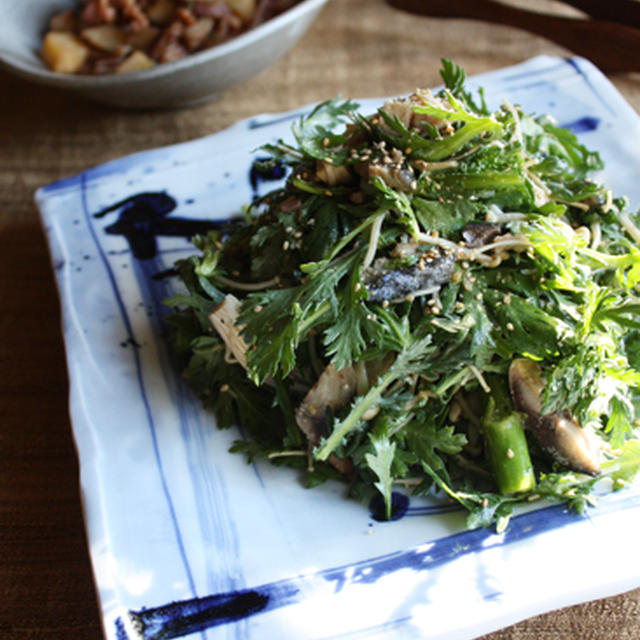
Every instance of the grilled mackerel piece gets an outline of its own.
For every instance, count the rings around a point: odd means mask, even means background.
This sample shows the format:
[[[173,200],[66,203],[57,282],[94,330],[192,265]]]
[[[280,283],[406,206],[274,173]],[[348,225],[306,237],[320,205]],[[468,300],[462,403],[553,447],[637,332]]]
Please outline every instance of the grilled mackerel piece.
[[[415,265],[395,269],[386,267],[385,264],[389,264],[389,260],[379,260],[363,271],[362,280],[368,290],[370,302],[389,302],[400,301],[412,296],[422,295],[438,291],[441,286],[451,281],[455,270],[455,260],[454,256],[438,249],[432,248],[421,256]]]

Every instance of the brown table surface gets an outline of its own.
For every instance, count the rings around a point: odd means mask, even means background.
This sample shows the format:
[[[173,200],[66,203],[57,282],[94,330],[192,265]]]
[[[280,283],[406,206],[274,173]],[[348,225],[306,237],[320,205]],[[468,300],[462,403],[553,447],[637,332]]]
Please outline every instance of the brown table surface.
[[[59,305],[49,258],[32,196],[37,187],[131,152],[203,136],[259,112],[284,110],[337,95],[359,98],[407,93],[419,86],[437,85],[440,57],[454,59],[471,74],[513,64],[537,54],[567,55],[566,51],[545,40],[514,29],[461,20],[415,18],[387,8],[381,0],[332,0],[298,46],[268,71],[228,93],[218,101],[187,110],[156,112],[129,112],[89,103],[56,90],[33,86],[0,71],[0,580],[0,637],[4,640],[39,638],[53,639],[101,638],[101,629],[83,526],[76,457],[67,410],[68,384],[59,318]],[[628,593],[545,614],[486,636],[492,640],[523,639],[640,640],[640,589]],[[640,108],[640,75],[620,74],[610,78],[633,106]],[[557,4],[547,0],[522,1],[529,7],[557,10]]]

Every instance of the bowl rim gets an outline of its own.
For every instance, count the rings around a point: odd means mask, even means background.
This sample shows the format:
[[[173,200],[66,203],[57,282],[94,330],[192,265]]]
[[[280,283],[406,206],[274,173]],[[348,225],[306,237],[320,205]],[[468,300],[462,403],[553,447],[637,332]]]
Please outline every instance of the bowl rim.
[[[301,2],[277,16],[252,29],[223,43],[201,51],[190,54],[178,60],[159,64],[149,68],[120,74],[109,74],[100,76],[67,74],[51,71],[42,62],[42,67],[29,63],[25,63],[0,48],[0,65],[28,77],[53,86],[83,89],[93,89],[123,86],[145,80],[160,78],[193,67],[201,66],[250,46],[261,39],[297,20],[308,13],[319,9],[330,0],[302,0]]]

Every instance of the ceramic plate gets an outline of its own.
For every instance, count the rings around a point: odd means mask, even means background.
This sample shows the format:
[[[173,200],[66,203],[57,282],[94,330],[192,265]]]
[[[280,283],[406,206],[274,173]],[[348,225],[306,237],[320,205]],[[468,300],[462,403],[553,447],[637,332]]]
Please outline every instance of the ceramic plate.
[[[598,506],[580,517],[561,506],[546,506],[517,515],[502,535],[491,529],[464,530],[464,513],[412,498],[402,519],[378,523],[365,505],[346,499],[343,485],[328,483],[313,490],[304,489],[296,472],[261,463],[248,465],[243,457],[227,453],[243,429],[220,431],[181,380],[163,335],[164,300],[178,285],[167,273],[174,261],[195,251],[187,239],[214,219],[227,217],[276,184],[252,169],[257,146],[281,137],[288,138],[291,124],[306,108],[294,112],[254,117],[215,135],[181,145],[147,151],[118,160],[40,189],[37,195],[59,285],[70,379],[70,413],[79,455],[88,540],[106,637],[111,640],[193,637],[205,640],[465,639],[472,638],[544,611],[640,586],[640,556],[637,552],[637,525],[640,520],[640,490],[634,487],[601,497]],[[472,79],[472,84],[484,86],[491,107],[505,97],[535,113],[549,112],[603,156],[607,166],[602,180],[640,205],[640,120],[605,77],[585,60],[542,57]],[[381,101],[365,99],[362,110],[371,112]]]

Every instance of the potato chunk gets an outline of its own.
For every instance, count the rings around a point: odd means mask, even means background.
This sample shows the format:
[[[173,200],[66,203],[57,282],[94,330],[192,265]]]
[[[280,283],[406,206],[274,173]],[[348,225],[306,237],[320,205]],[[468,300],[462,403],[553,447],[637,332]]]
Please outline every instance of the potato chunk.
[[[160,30],[156,27],[150,25],[135,32],[129,32],[127,39],[127,43],[135,49],[148,50],[159,35]]]
[[[191,25],[186,27],[184,33],[184,41],[190,51],[194,50],[201,46],[213,29],[214,23],[212,18],[205,17],[197,20]]]
[[[115,73],[122,73],[141,70],[154,65],[154,61],[143,52],[139,50],[135,50],[132,54],[127,57],[116,69]]]
[[[167,24],[172,20],[177,8],[176,2],[172,0],[154,0],[148,8],[147,11],[147,15],[150,21],[155,24]]]
[[[52,71],[64,73],[74,73],[80,69],[87,59],[90,51],[88,46],[81,41],[74,35],[68,32],[50,32],[46,34],[41,51],[41,56],[44,61]]]
[[[125,41],[126,37],[123,29],[113,25],[106,24],[90,27],[83,29],[80,33],[81,38],[94,47],[103,51],[111,53],[117,53],[121,48]]]
[[[241,18],[245,22],[250,22],[255,14],[256,8],[256,0],[225,0],[225,2],[233,12]]]

